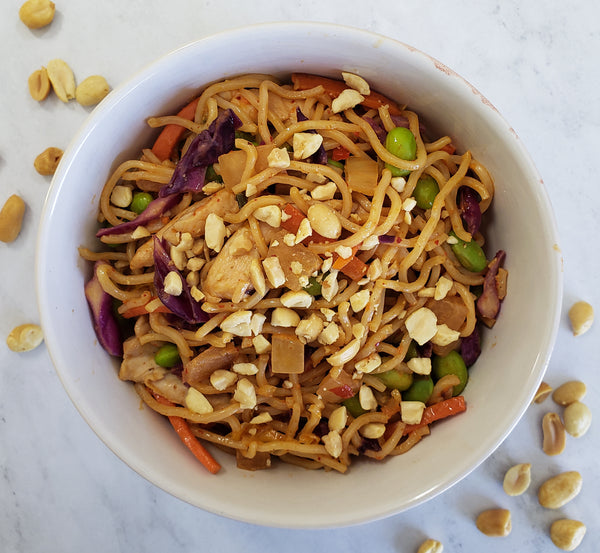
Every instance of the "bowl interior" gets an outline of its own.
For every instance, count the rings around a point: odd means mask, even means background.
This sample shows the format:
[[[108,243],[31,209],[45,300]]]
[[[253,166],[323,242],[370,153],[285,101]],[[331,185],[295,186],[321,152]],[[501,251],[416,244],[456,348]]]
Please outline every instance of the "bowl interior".
[[[553,218],[543,184],[518,138],[488,102],[462,79],[440,63],[399,42],[362,31],[323,24],[288,23],[249,27],[200,40],[156,61],[113,92],[97,107],[68,149],[54,178],[42,218],[37,251],[37,280],[40,309],[47,344],[58,374],[73,402],[94,431],[124,462],[157,486],[190,503],[221,515],[264,525],[292,527],[329,527],[358,523],[396,513],[434,497],[469,473],[501,443],[524,412],[545,371],[556,333],[561,295],[560,261]],[[215,455],[225,468],[215,477],[204,471],[181,444],[165,420],[148,409],[141,410],[134,390],[116,377],[117,365],[96,342],[82,288],[90,269],[77,255],[78,246],[96,247],[94,236],[98,197],[105,180],[118,162],[136,155],[155,133],[144,124],[147,116],[172,112],[206,84],[236,74],[255,72],[285,75],[297,70],[338,77],[340,70],[355,72],[366,78],[373,88],[417,110],[428,126],[452,136],[460,152],[467,148],[488,167],[495,179],[496,193],[489,229],[488,255],[505,248],[509,273],[509,293],[496,326],[485,334],[482,357],[471,370],[471,380],[465,392],[468,413],[434,426],[432,434],[409,453],[380,464],[369,462],[354,463],[347,475],[280,466],[275,470],[250,473],[235,469],[235,460],[217,450]]]

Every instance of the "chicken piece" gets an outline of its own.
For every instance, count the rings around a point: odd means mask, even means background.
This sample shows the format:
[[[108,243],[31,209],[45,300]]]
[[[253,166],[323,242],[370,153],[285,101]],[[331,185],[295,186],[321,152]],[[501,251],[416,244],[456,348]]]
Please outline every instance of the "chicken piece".
[[[461,330],[466,320],[468,309],[465,305],[460,296],[448,296],[441,300],[437,300],[431,299],[424,305],[436,314],[438,325],[446,324],[451,329],[457,331]]]
[[[179,214],[169,223],[157,233],[157,237],[164,237],[171,243],[175,242],[175,236],[177,232],[183,233],[188,232],[195,238],[204,235],[206,219],[211,212],[223,217],[226,213],[234,213],[238,211],[239,207],[234,194],[228,190],[220,190],[214,194],[195,203]],[[153,262],[153,255],[154,249],[152,237],[138,248],[131,260],[130,265],[133,270],[151,266]]]
[[[238,350],[236,346],[230,342],[223,348],[212,346],[209,347],[184,365],[182,377],[183,382],[192,386],[205,382],[215,370],[222,369],[229,369],[238,355]]]
[[[228,299],[238,303],[243,299],[246,293],[252,289],[251,276],[251,264],[254,259],[260,260],[260,255],[257,250],[250,230],[246,227],[241,227],[227,241],[217,256],[212,262],[205,278],[202,283],[202,291],[207,295],[223,299]]]
[[[180,377],[172,373],[167,373],[162,379],[154,381],[148,382],[147,385],[152,391],[157,393],[176,404],[185,405],[185,399],[188,388],[183,382]]]
[[[155,362],[154,357],[158,348],[151,344],[146,344],[142,345],[137,337],[133,336],[125,341],[123,345],[123,359],[119,373],[119,379],[145,383],[162,379],[168,371],[161,367]]]
[[[322,264],[321,258],[302,244],[297,244],[293,246],[289,246],[284,243],[283,238],[285,234],[280,232],[275,238],[275,246],[272,242],[268,250],[268,257],[274,256],[278,258],[286,279],[285,286],[291,290],[297,291],[303,288],[300,282],[300,277],[309,278],[314,272],[319,270]],[[294,272],[292,262],[299,262],[302,270]]]

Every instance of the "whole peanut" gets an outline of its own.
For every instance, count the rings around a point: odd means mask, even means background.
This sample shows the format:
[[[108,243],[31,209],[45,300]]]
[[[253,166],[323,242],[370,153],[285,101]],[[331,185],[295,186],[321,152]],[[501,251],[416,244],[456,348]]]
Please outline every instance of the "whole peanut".
[[[14,241],[19,234],[22,226],[22,222],[25,210],[25,204],[21,197],[17,195],[11,195],[8,199],[0,212],[0,241],[8,243]]]
[[[34,161],[34,167],[39,174],[48,176],[54,174],[64,152],[60,149],[55,147],[49,147],[36,157]]]
[[[22,22],[28,27],[32,29],[37,29],[46,26],[52,22],[55,14],[55,4],[49,0],[27,0],[21,7],[19,10],[19,16]]]
[[[510,511],[505,509],[492,509],[481,512],[476,520],[476,527],[484,534],[491,537],[504,537],[510,534],[512,527]]]
[[[551,525],[550,532],[551,539],[558,548],[567,551],[572,551],[579,546],[586,532],[586,526],[582,522],[569,519],[561,519],[556,521]]]
[[[93,75],[83,80],[76,88],[75,97],[78,103],[84,106],[91,106],[100,102],[110,91],[110,87],[104,77],[97,75]]]
[[[558,509],[570,501],[580,493],[582,486],[582,478],[579,472],[575,471],[568,471],[559,474],[545,481],[540,487],[538,491],[538,498],[540,505],[546,508],[553,509]]]

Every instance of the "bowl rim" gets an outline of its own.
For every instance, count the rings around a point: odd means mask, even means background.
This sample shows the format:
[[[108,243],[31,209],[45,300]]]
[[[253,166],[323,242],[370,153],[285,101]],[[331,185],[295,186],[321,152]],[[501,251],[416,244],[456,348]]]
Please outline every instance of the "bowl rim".
[[[281,32],[351,34],[364,40],[380,40],[397,46],[406,52],[434,63],[437,69],[459,80],[459,86],[467,87],[480,98],[496,119],[496,123],[511,134],[520,153],[539,184],[536,191],[543,210],[547,216],[549,242],[558,243],[556,220],[547,191],[539,174],[529,154],[516,133],[493,105],[472,85],[465,79],[433,57],[403,42],[371,31],[338,24],[294,21],[288,22],[261,23],[222,31],[185,44],[147,64],[115,88],[87,117],[69,144],[48,191],[40,219],[35,256],[36,290],[41,321],[47,337],[47,347],[58,377],[74,405],[89,426],[114,454],[139,474],[153,484],[176,497],[201,508],[234,519],[261,525],[291,528],[327,528],[353,525],[387,517],[420,504],[442,493],[461,480],[481,464],[506,438],[520,420],[535,392],[535,387],[530,390],[529,401],[520,406],[510,423],[498,434],[491,450],[474,464],[456,473],[442,485],[432,488],[395,510],[375,511],[368,516],[360,515],[322,524],[315,521],[305,524],[288,520],[276,521],[265,521],[258,513],[254,515],[224,512],[219,508],[185,496],[151,471],[134,463],[115,441],[114,436],[98,429],[99,425],[94,416],[82,406],[70,381],[63,373],[60,367],[64,361],[62,353],[54,348],[57,329],[52,328],[52,315],[44,284],[45,268],[47,264],[47,237],[46,228],[50,224],[53,207],[59,197],[70,166],[82,144],[93,131],[98,121],[132,89],[151,77],[155,71],[175,58],[211,43],[227,40],[231,37],[267,35],[275,29]],[[536,360],[537,385],[541,382],[549,362],[559,328],[563,277],[560,256],[555,254],[551,258],[554,270],[551,275],[554,305],[545,343],[540,345],[540,353]]]

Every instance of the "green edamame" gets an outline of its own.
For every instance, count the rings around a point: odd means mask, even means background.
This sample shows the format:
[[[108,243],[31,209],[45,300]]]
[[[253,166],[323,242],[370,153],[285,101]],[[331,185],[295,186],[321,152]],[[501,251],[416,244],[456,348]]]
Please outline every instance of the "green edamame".
[[[148,206],[153,199],[152,195],[146,192],[136,192],[133,197],[129,209],[140,215]]]
[[[402,127],[397,127],[388,132],[386,137],[385,146],[388,151],[400,159],[409,160],[414,160],[416,157],[416,140],[414,135],[409,129]],[[386,163],[386,168],[389,169],[394,177],[404,177],[411,173],[409,170],[401,169],[390,164]]]
[[[459,395],[464,389],[468,380],[468,373],[466,365],[460,354],[456,351],[452,351],[447,355],[442,357],[435,355],[432,361],[432,375],[437,380],[447,375],[456,375],[461,382],[453,388],[453,396]]]
[[[450,231],[449,235],[456,239],[457,243],[451,245],[451,249],[458,260],[463,267],[472,272],[480,272],[484,270],[488,263],[482,248],[473,240],[466,242],[457,237],[453,231]]]
[[[385,384],[388,389],[395,389],[401,391],[407,390],[413,384],[413,375],[410,373],[401,373],[393,369],[388,371],[374,375],[378,378]]]
[[[417,183],[413,192],[413,196],[415,199],[419,208],[426,210],[432,208],[435,198],[439,192],[439,187],[437,181],[432,177],[428,175],[424,175],[418,179]]]
[[[402,394],[402,400],[409,401],[418,401],[426,403],[433,391],[433,386],[434,386],[432,378],[429,376],[418,375],[414,377],[412,385]]]
[[[178,350],[176,345],[169,343],[170,344],[165,344],[159,348],[155,355],[154,359],[157,364],[162,367],[166,368],[170,368],[175,366],[180,362],[180,358]]]
[[[356,395],[350,398],[344,400],[342,403],[347,409],[350,414],[355,418],[356,418],[363,414],[367,412],[367,411],[363,409],[360,403],[358,393]]]

